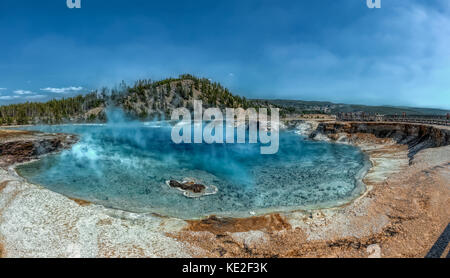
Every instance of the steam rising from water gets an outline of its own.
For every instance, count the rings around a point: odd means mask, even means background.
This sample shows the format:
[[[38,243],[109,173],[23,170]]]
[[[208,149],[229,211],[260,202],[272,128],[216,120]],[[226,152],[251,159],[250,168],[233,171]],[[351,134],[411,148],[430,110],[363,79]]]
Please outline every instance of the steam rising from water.
[[[173,144],[170,135],[172,126],[166,121],[137,122],[127,118],[121,110],[110,109],[107,113],[108,124],[86,125],[35,126],[28,129],[50,132],[78,133],[82,139],[74,147],[59,154],[48,156],[36,162],[19,167],[17,171],[31,181],[45,186],[52,190],[69,196],[99,203],[109,207],[139,212],[154,212],[184,218],[193,218],[212,214],[242,216],[247,216],[250,211],[260,211],[292,207],[317,207],[334,205],[344,202],[358,194],[361,188],[357,186],[357,178],[364,166],[365,158],[359,150],[350,146],[308,141],[294,132],[288,131],[280,133],[280,151],[274,155],[260,155],[260,144]],[[179,191],[168,187],[164,181],[171,179],[181,180],[187,177],[192,177],[205,183],[217,186],[219,190],[218,194],[191,200],[181,195]]]

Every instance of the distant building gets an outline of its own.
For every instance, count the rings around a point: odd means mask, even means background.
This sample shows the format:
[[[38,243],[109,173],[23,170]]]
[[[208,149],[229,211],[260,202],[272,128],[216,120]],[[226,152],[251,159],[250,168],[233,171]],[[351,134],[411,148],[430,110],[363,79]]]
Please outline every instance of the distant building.
[[[381,115],[377,113],[375,117],[375,121],[380,122],[386,121],[385,120],[385,116],[383,115]]]

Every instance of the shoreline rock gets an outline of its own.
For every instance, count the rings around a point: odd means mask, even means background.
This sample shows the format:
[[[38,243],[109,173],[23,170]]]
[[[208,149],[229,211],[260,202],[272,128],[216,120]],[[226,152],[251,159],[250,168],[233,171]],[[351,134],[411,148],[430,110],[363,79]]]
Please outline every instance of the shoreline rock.
[[[335,141],[339,141],[340,136],[359,134],[373,134],[376,138],[385,139],[391,139],[400,145],[408,145],[408,156],[411,160],[419,151],[429,148],[441,147],[450,145],[450,128],[442,126],[435,126],[419,124],[405,123],[400,123],[364,122],[323,122],[318,124],[317,129],[310,136],[311,139],[319,136],[322,134]]]
[[[78,137],[76,135],[66,134],[49,134],[40,132],[28,131],[4,130],[0,130],[0,167],[6,167],[18,163],[22,163],[36,159],[43,155],[60,151],[69,148],[78,141]]]

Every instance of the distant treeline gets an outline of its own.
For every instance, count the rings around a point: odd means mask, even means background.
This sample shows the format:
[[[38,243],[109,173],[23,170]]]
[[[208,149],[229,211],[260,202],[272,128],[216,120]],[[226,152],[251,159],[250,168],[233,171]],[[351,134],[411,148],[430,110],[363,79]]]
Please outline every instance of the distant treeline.
[[[406,112],[406,115],[438,115],[443,116],[450,112],[450,111],[443,109],[424,108],[412,107],[381,106],[374,106],[336,103],[321,101],[286,100],[278,99],[273,99],[271,100],[266,100],[268,103],[282,107],[291,114],[295,114],[304,113],[302,114],[315,113],[332,114],[336,115],[340,113],[363,113],[387,115],[402,115]],[[260,99],[255,101],[261,101]]]
[[[18,104],[13,104],[4,106],[0,106],[0,125],[20,125],[36,123],[56,124],[68,120],[72,117],[83,114],[92,109],[100,106],[105,102],[98,96],[99,95],[95,92],[84,95],[81,95],[70,98],[65,98],[58,100],[52,100],[45,103],[34,102],[30,102]]]

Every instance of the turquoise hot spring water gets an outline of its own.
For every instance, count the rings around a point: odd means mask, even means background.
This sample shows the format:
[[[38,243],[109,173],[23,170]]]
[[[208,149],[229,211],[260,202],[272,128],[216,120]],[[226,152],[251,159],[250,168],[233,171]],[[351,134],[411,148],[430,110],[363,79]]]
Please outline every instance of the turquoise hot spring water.
[[[31,126],[24,129],[55,133],[69,133],[79,135],[80,141],[70,148],[59,153],[45,156],[40,160],[18,166],[16,171],[28,180],[69,197],[90,201],[106,207],[141,213],[157,213],[162,215],[187,219],[216,215],[240,217],[276,211],[332,207],[346,203],[360,195],[364,189],[361,179],[370,165],[364,153],[354,146],[324,142],[311,141],[292,130],[280,131],[279,152],[272,155],[261,155],[259,144],[175,144],[170,140],[171,125],[163,121],[148,122],[121,122],[91,125],[87,124],[75,125]],[[215,185],[218,189],[217,194],[194,198],[187,198],[178,190],[167,186],[166,180],[182,180],[188,176],[208,185]]]

